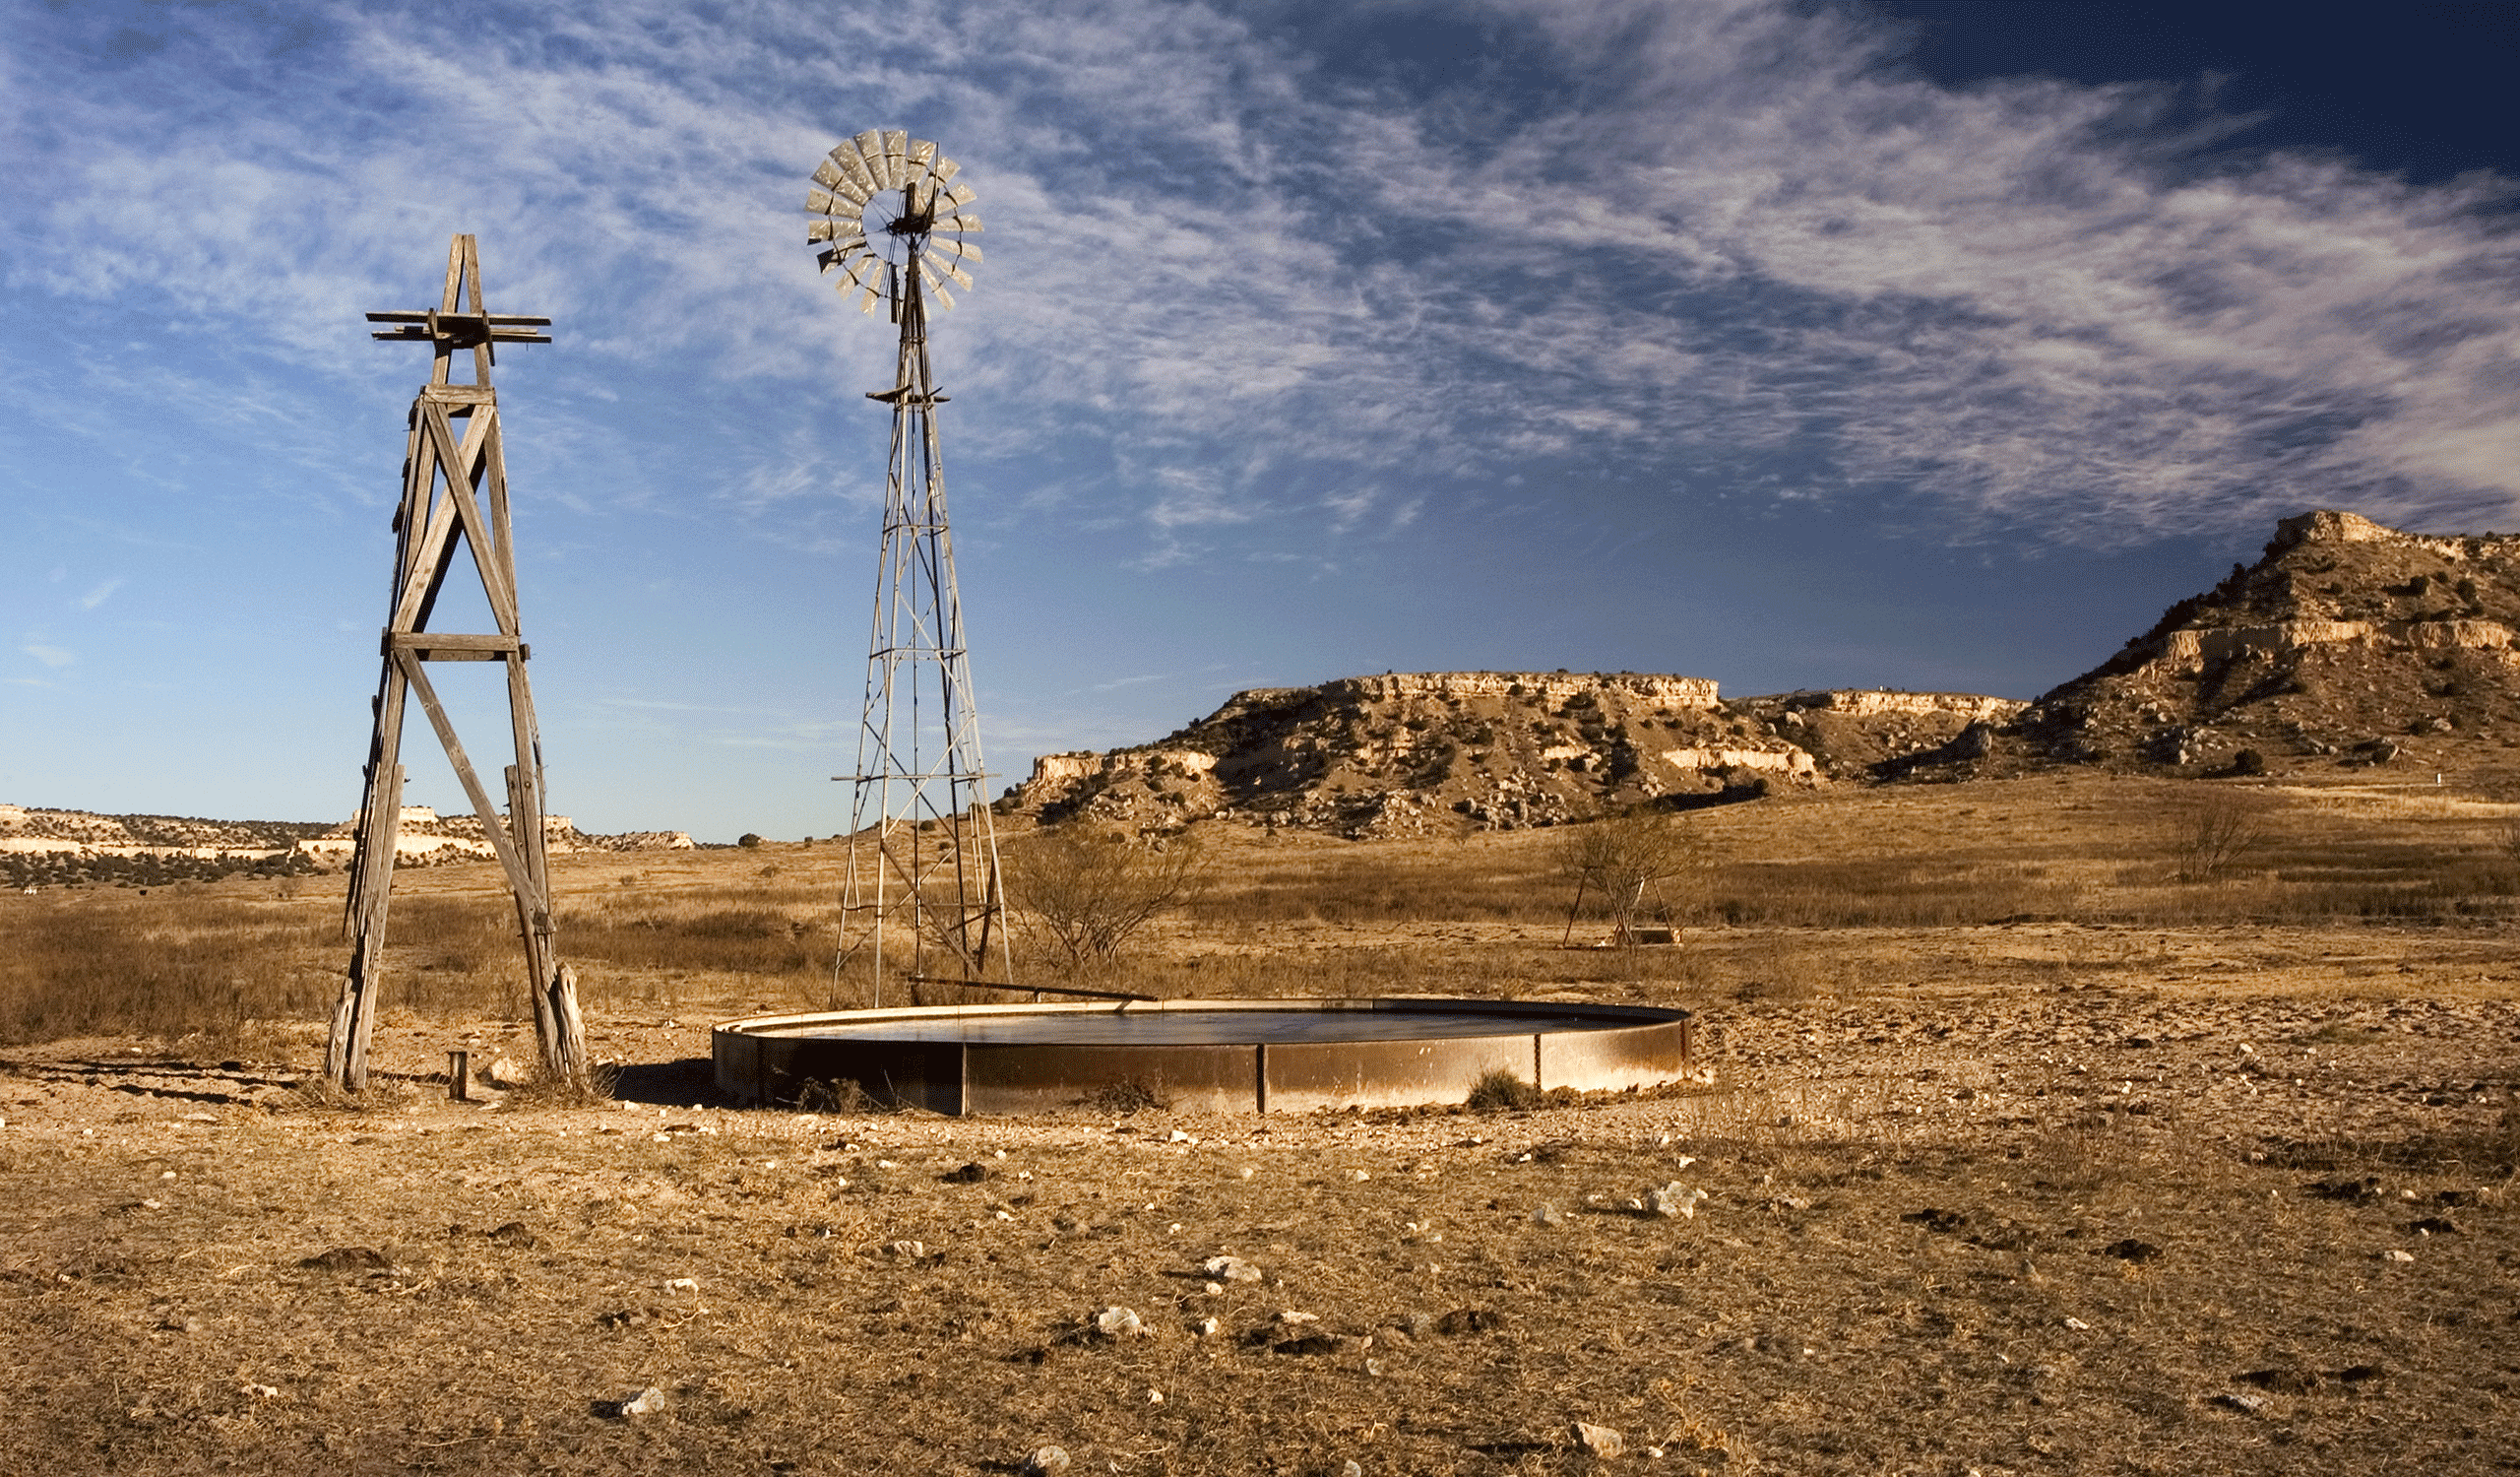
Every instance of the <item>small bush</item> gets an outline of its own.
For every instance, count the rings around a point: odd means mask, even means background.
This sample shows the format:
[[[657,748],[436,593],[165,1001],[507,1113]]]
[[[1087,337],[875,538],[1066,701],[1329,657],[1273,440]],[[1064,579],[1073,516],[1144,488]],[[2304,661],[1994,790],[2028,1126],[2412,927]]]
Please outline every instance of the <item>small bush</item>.
[[[2253,748],[2242,748],[2236,753],[2232,762],[2231,771],[2234,775],[2247,777],[2260,776],[2266,773],[2266,764],[2263,755]]]
[[[1474,1085],[1467,1099],[1467,1106],[1473,1111],[1490,1113],[1532,1110],[1541,1104],[1543,1095],[1535,1085],[1522,1079],[1509,1070],[1498,1068],[1483,1074]]]
[[[763,838],[759,834],[746,832],[737,839],[737,845],[742,848],[749,849],[758,848],[763,842]]]

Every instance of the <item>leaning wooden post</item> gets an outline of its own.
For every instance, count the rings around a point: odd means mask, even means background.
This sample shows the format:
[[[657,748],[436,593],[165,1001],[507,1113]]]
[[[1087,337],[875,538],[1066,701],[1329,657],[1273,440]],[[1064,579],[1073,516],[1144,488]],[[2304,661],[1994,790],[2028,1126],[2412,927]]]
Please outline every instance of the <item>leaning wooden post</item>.
[[[549,343],[547,318],[485,313],[475,238],[458,234],[453,242],[438,310],[368,313],[369,321],[394,325],[374,339],[431,344],[434,368],[410,411],[404,491],[395,520],[397,552],[389,614],[380,644],[381,672],[364,797],[358,815],[344,922],[353,937],[350,965],[332,1022],[327,1076],[351,1092],[365,1087],[367,1046],[382,994],[386,930],[402,800],[401,737],[409,703],[415,699],[442,746],[508,879],[518,915],[544,1073],[578,1087],[588,1079],[574,973],[558,961],[551,906],[539,742],[526,668],[531,650],[522,638],[498,406],[490,375],[497,343]],[[505,768],[505,816],[485,790],[423,666],[449,660],[505,663],[515,762]],[[497,628],[491,633],[458,634],[428,631],[429,614],[458,556],[469,552]],[[457,351],[471,351],[474,377],[456,383],[449,372]]]

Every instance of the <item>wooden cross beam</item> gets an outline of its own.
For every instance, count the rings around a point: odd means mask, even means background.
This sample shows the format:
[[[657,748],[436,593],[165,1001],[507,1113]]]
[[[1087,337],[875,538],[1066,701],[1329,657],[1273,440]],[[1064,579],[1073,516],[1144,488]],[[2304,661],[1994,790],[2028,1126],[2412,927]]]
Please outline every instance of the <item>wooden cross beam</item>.
[[[508,879],[517,911],[545,1072],[573,1086],[586,1083],[585,1047],[572,971],[557,960],[543,815],[543,770],[526,665],[532,653],[522,636],[498,405],[489,377],[497,343],[550,343],[547,318],[486,313],[474,236],[454,237],[440,308],[416,312],[368,313],[368,320],[399,325],[371,336],[380,341],[431,343],[434,366],[409,413],[403,496],[392,524],[398,537],[392,600],[380,642],[382,664],[363,802],[357,820],[344,924],[353,938],[351,962],[334,1017],[326,1073],[347,1091],[364,1088],[368,1043],[382,995],[386,924],[396,855],[404,775],[399,751],[409,697],[416,696]],[[504,771],[507,812],[501,816],[424,671],[430,661],[495,661],[506,669],[514,761]],[[497,629],[487,633],[430,632],[427,621],[459,554],[469,551]],[[452,355],[470,349],[475,373],[470,384],[451,381]]]

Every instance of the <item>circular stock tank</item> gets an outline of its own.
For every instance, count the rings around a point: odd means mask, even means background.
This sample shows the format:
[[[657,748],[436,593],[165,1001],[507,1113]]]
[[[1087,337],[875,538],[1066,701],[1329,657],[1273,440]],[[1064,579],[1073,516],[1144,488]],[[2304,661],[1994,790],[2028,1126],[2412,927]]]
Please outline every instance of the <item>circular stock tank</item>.
[[[1574,1002],[1388,997],[1253,1000],[1170,1000],[902,1008],[756,1017],[725,1023],[712,1033],[719,1090],[742,1103],[790,1103],[812,1084],[850,1082],[877,1100],[952,1115],[1028,1113],[1069,1107],[1110,1089],[1141,1088],[1176,1109],[1264,1113],[1460,1102],[1482,1076],[1500,1069],[1545,1089],[1625,1089],[1678,1080],[1692,1068],[1691,1019],[1683,1010]]]

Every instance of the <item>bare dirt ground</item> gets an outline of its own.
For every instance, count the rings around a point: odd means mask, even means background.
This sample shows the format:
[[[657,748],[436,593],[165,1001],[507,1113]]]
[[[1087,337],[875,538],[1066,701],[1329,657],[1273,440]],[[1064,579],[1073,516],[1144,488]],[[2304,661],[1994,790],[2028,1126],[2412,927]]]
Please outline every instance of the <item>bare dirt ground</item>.
[[[699,1026],[613,1018],[597,1029],[643,1060],[609,1110],[455,1105],[427,1087],[369,1113],[292,1107],[278,1071],[175,1062],[100,1041],[13,1053],[0,1086],[8,1396],[0,1465],[16,1471],[1013,1471],[1032,1447],[1056,1443],[1085,1470],[1149,1472],[1540,1472],[1587,1466],[1572,1421],[1616,1428],[1632,1460],[1713,1471],[2488,1471],[2513,1462],[2520,1343],[2509,1100],[2520,1016],[2478,939],[2371,934],[2296,940],[2152,932],[2155,978],[1990,993],[1921,982],[1893,996],[1711,1011],[1717,1087],[1515,1114],[1189,1120],[1160,1113],[998,1123],[710,1108]],[[1635,1213],[1626,1202],[1671,1181],[1708,1193],[1688,1218]],[[1246,1258],[1262,1280],[1221,1282],[1200,1269],[1221,1253]],[[1090,1332],[1107,1307],[1132,1309],[1143,1335]],[[663,1408],[623,1418],[604,1405],[654,1386]],[[2255,952],[2319,953],[2270,973]]]
[[[616,1104],[593,1109],[446,1100],[445,1051],[530,1053],[530,1034],[477,1011],[389,1014],[377,1059],[396,1083],[354,1112],[298,1091],[321,1038],[311,1022],[213,1041],[96,1037],[0,1049],[0,1471],[1009,1473],[1050,1444],[1089,1473],[1543,1473],[1597,1466],[1574,1422],[1618,1431],[1621,1467],[1732,1473],[2488,1472],[2520,1466],[2520,1247],[2514,1246],[2520,943],[2506,918],[2139,924],[2039,917],[1900,927],[1698,927],[1672,951],[1559,951],[1546,917],[1245,917],[1180,923],[1148,967],[1176,995],[1265,955],[1292,982],[1434,973],[1444,989],[1680,1002],[1698,1010],[1716,1083],[1529,1111],[1195,1118],[1158,1111],[993,1121],[729,1110],[709,1090],[707,1023],[788,997],[694,970],[594,994],[593,1047],[623,1065]],[[1958,858],[2005,917],[2078,867],[2141,902],[2169,885],[2054,817],[2125,813],[2077,789],[2034,814],[2019,791],[1858,799],[1892,820],[1747,807],[1727,822],[1770,856],[1757,831],[1912,838],[1937,813],[2048,847],[2034,862]],[[2364,841],[2481,867],[2476,818],[2445,809]],[[787,886],[810,857],[691,861]],[[1414,867],[1423,855],[1295,847],[1327,867]],[[2299,807],[2317,842],[2361,813],[2342,801]],[[1629,1203],[1676,1182],[1693,1214],[1657,1216]],[[1474,846],[1441,854],[1466,876],[1511,859]],[[2222,883],[2242,899],[2294,885],[2273,873]],[[605,882],[627,937],[641,887]],[[419,895],[484,885],[448,872],[415,880]],[[1220,1254],[1249,1262],[1256,1281],[1207,1271]]]

